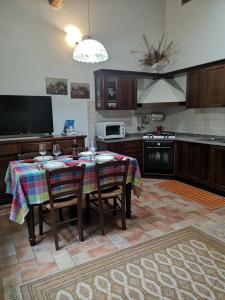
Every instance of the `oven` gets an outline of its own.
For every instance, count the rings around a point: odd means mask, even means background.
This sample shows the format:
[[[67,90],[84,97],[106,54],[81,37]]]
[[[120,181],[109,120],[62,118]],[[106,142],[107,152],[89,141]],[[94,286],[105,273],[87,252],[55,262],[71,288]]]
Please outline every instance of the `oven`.
[[[144,141],[144,174],[149,174],[170,175],[174,175],[174,142],[172,141],[154,141],[150,140],[152,141]]]

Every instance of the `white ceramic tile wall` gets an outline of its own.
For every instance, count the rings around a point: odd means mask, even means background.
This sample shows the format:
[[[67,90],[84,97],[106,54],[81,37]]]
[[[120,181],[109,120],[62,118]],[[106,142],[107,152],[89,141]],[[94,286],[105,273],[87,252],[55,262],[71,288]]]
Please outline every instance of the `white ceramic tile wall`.
[[[97,121],[124,121],[126,125],[126,131],[129,133],[137,132],[138,114],[145,113],[161,112],[165,114],[167,118],[162,122],[156,122],[152,121],[141,131],[153,131],[157,125],[164,125],[165,130],[183,133],[189,133],[204,134],[225,136],[225,108],[193,109],[186,109],[185,106],[180,106],[177,104],[173,104],[147,105],[135,111],[128,110],[122,111],[104,111],[100,112],[95,110],[95,101],[88,101],[88,121],[89,119],[88,127],[89,137],[91,138],[95,136],[95,125]]]

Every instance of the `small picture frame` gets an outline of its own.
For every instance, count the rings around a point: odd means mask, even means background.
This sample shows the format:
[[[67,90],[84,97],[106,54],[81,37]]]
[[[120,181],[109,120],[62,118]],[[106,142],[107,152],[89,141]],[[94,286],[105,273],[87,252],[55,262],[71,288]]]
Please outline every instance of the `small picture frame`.
[[[90,84],[88,83],[71,83],[70,86],[71,95],[71,99],[90,99]]]
[[[46,78],[46,93],[49,95],[68,95],[68,86],[67,79],[55,78]]]

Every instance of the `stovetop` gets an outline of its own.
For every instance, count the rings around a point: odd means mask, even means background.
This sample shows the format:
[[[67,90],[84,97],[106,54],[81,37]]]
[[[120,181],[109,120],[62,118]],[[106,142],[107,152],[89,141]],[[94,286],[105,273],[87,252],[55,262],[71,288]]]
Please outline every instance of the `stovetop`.
[[[147,134],[145,134],[143,135],[143,139],[146,140],[174,140],[176,137],[174,133],[167,132],[163,132],[161,135],[157,135],[157,133],[155,132],[151,132]]]

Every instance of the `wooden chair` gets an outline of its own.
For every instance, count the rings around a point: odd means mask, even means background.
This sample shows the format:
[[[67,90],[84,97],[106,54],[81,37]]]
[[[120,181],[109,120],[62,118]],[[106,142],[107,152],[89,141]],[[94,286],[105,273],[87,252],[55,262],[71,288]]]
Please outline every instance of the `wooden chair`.
[[[58,225],[70,222],[76,220],[78,221],[79,240],[82,241],[84,240],[83,234],[82,215],[82,200],[83,182],[85,166],[83,165],[81,166],[77,166],[65,168],[62,168],[50,171],[46,170],[46,175],[49,197],[49,203],[43,205],[46,209],[50,211],[51,221],[51,226],[54,234],[55,246],[56,250],[59,250],[59,243],[58,239],[57,230]],[[64,221],[57,222],[56,211],[62,209],[70,207],[77,205],[77,217],[71,218]],[[40,234],[43,234],[43,227],[42,206],[40,206]]]
[[[106,212],[113,211],[114,215],[118,212],[121,212],[122,229],[126,230],[126,213],[125,208],[126,202],[126,185],[128,169],[129,163],[129,159],[121,161],[115,161],[103,163],[96,163],[97,188],[97,192],[93,192],[86,196],[86,202],[87,216],[89,219],[89,214],[90,208],[98,212],[100,217],[100,222],[102,236],[105,234],[104,227],[104,216]],[[111,198],[113,201],[113,205],[109,206],[109,201]]]

